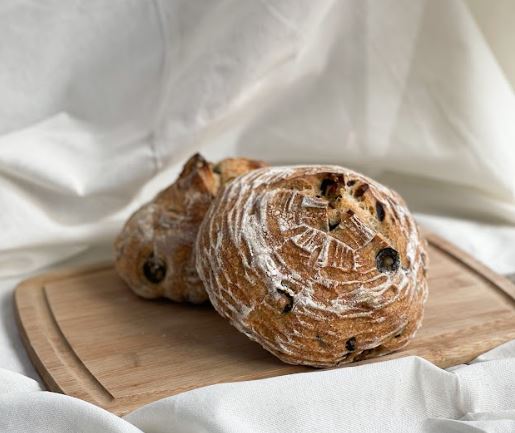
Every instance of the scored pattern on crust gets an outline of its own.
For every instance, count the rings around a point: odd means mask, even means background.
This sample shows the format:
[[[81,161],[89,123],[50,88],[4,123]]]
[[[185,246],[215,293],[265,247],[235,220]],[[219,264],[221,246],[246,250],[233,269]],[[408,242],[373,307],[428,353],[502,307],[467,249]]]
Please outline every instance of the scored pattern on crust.
[[[276,167],[257,170],[239,178],[224,188],[211,206],[199,232],[197,240],[197,269],[215,309],[238,329],[286,362],[319,366],[329,366],[390,352],[406,344],[421,324],[423,305],[427,296],[425,276],[426,256],[417,226],[401,198],[394,192],[366,177],[350,170],[335,166],[301,166],[297,167]],[[397,251],[401,262],[394,272],[377,270],[378,252]],[[327,178],[339,181],[332,198],[323,194],[323,183]]]

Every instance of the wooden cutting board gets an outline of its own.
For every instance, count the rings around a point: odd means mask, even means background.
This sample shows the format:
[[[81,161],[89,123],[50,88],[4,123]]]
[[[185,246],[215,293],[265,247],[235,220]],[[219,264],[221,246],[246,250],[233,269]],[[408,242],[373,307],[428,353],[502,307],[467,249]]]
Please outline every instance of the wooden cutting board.
[[[99,266],[45,274],[21,283],[15,293],[19,325],[29,355],[48,388],[91,402],[117,414],[124,414],[146,403],[198,387],[217,383],[247,380],[313,370],[308,368],[288,365],[281,362],[233,328],[208,305],[192,306],[163,301],[146,301],[135,296],[116,275],[112,266],[108,264]],[[515,286],[508,280],[496,274],[447,242],[433,235],[428,235],[431,265],[429,283],[430,293],[423,324],[416,337],[405,349],[377,360],[413,355],[421,356],[441,367],[446,367],[470,361],[478,355],[508,340],[515,338]]]

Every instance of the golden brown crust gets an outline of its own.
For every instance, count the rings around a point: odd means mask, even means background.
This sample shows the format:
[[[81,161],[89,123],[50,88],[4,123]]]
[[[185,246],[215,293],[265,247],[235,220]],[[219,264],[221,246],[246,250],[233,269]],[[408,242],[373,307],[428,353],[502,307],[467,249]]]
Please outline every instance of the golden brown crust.
[[[334,166],[265,167],[244,175],[224,187],[212,204],[201,226],[197,239],[197,270],[216,310],[236,327],[285,362],[323,367],[341,364],[388,353],[405,345],[420,325],[427,295],[425,242],[420,238],[417,226],[403,201],[397,194],[374,181],[350,170]]]
[[[135,293],[146,298],[154,298],[165,297],[178,302],[200,303],[208,300],[207,295],[196,271],[193,248],[199,226],[209,206],[222,184],[252,169],[265,166],[262,162],[239,158],[220,161],[215,168],[200,155],[196,154],[188,160],[176,181],[158,194],[152,201],[144,205],[129,218],[115,242],[115,266],[118,273]]]

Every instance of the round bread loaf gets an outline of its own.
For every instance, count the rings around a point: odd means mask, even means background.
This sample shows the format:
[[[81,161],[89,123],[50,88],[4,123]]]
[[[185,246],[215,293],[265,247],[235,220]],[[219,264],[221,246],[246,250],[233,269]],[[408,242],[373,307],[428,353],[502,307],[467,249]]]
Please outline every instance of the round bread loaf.
[[[200,223],[221,185],[250,170],[264,166],[263,162],[240,158],[226,159],[215,165],[208,162],[198,153],[188,160],[178,178],[174,183],[160,193],[150,202],[144,205],[129,218],[115,242],[115,266],[118,273],[135,293],[146,298],[154,298],[165,297],[178,302],[186,301],[194,303],[201,303],[209,299],[195,269],[194,244]]]
[[[250,172],[224,187],[211,205],[197,236],[197,270],[216,310],[239,330],[285,362],[320,367],[333,366],[389,353],[406,345],[421,324],[424,303],[427,297],[425,241],[421,239],[418,228],[401,197],[397,193],[362,175],[339,166],[300,166],[296,167],[269,167]]]

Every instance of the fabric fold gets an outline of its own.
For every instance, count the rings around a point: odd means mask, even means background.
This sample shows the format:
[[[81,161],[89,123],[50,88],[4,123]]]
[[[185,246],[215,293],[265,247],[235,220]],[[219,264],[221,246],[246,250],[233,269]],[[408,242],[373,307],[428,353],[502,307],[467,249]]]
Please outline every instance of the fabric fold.
[[[95,406],[67,396],[39,391],[37,383],[20,375],[0,370],[0,383],[5,384],[0,390],[0,431],[15,433],[85,431],[164,433],[214,432],[235,433],[288,433],[348,431],[412,433],[416,432],[437,433],[454,431],[459,432],[497,432],[513,425],[515,401],[515,340],[484,355],[469,365],[462,365],[450,371],[440,369],[422,358],[410,357],[352,367],[288,375],[274,378],[209,386],[169,397],[144,406],[121,419]]]

